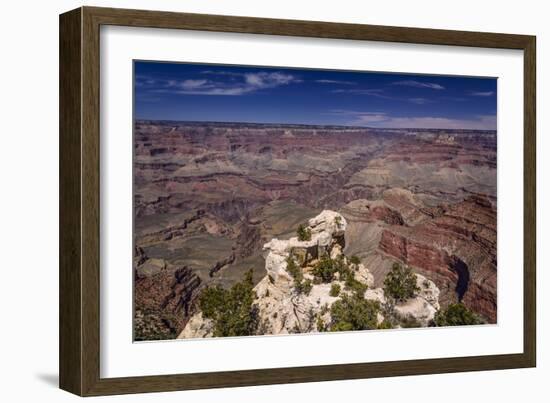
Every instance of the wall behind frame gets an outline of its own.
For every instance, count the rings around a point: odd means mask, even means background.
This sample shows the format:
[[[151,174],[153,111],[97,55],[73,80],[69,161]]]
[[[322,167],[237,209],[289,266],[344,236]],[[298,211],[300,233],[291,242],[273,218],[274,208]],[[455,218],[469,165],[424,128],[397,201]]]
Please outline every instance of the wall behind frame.
[[[0,161],[0,173],[2,177],[2,197],[0,201],[2,260],[2,340],[0,347],[2,374],[5,380],[0,396],[7,401],[69,402],[79,399],[57,389],[58,267],[58,13],[83,5],[80,1],[62,0],[56,2],[22,1],[5,3],[2,30],[2,139],[3,152]],[[92,1],[84,3],[90,5],[265,17],[319,20],[341,22],[532,34],[537,35],[538,155],[538,267],[543,268],[550,265],[550,252],[543,247],[550,242],[550,214],[542,208],[550,203],[550,186],[543,187],[545,173],[550,171],[550,139],[542,134],[550,132],[550,117],[542,112],[550,108],[550,82],[544,72],[550,70],[550,27],[546,24],[544,2],[527,0],[520,3],[491,0],[483,2],[467,0],[457,3],[430,1],[358,2],[351,0],[332,2],[312,2],[305,0],[281,0],[276,2],[195,0],[181,1],[159,0],[121,0],[116,2]],[[332,402],[344,399],[364,399],[385,401],[436,402],[443,398],[449,403],[462,402],[473,395],[479,401],[513,402],[529,397],[532,402],[543,402],[546,395],[544,383],[550,368],[550,354],[546,340],[550,339],[550,317],[543,312],[550,303],[550,276],[546,270],[538,270],[538,368],[532,369],[304,384],[112,397],[101,399],[105,401],[154,402],[161,398],[167,402],[186,400],[194,402],[267,402],[300,401]]]

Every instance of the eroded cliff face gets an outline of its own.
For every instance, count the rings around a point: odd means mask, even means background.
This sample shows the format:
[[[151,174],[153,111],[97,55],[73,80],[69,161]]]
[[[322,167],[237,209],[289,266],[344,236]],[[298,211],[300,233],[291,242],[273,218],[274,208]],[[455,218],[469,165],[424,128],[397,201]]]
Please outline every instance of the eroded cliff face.
[[[134,339],[139,340],[145,340],[174,338],[185,325],[194,311],[194,305],[203,285],[201,280],[190,268],[174,266],[161,259],[151,259],[138,247],[136,251],[134,276],[135,280],[135,316]]]
[[[375,267],[376,277],[383,277],[392,262],[396,260],[411,266],[434,281],[441,290],[443,305],[459,301],[482,316],[490,323],[496,323],[497,303],[496,279],[497,275],[496,238],[496,211],[491,200],[483,196],[473,195],[461,202],[440,205],[436,207],[426,207],[421,199],[408,191],[394,189],[385,193],[382,199],[372,202],[367,200],[355,201],[343,209],[344,213],[352,222],[353,231],[361,234],[354,237],[356,243],[359,239],[370,240],[370,245],[363,257]],[[397,216],[403,218],[402,222],[393,218]]]
[[[280,334],[317,332],[330,326],[332,318],[330,307],[345,295],[351,295],[352,291],[347,289],[344,281],[338,275],[329,283],[316,283],[312,271],[318,261],[325,255],[334,260],[340,259],[345,264],[351,266],[356,280],[365,286],[364,299],[380,302],[380,306],[385,306],[388,301],[382,288],[374,288],[374,278],[366,266],[360,263],[354,263],[341,252],[345,246],[346,219],[341,215],[333,211],[326,210],[317,216],[309,220],[307,230],[311,231],[311,240],[300,241],[296,236],[286,240],[274,239],[264,245],[265,267],[267,274],[254,288],[256,296],[255,303],[258,307],[260,320],[259,334]],[[439,290],[434,283],[421,275],[417,275],[417,285],[419,290],[413,298],[403,302],[396,303],[392,308],[400,317],[412,319],[420,326],[427,326],[433,319],[439,307]],[[205,318],[199,310],[189,321],[177,338],[194,338],[211,337],[213,332],[213,322]],[[306,293],[297,290],[295,279],[288,269],[289,257],[297,260],[304,279],[312,282],[311,290]],[[337,284],[341,290],[340,295],[331,294],[331,288]],[[378,323],[384,322],[384,313],[378,313]]]
[[[344,255],[359,255],[374,278],[374,288],[381,287],[385,275],[394,261],[414,265],[415,271],[436,282],[442,307],[459,299],[491,323],[496,322],[496,133],[491,131],[382,129],[287,125],[135,121],[134,191],[135,244],[144,251],[149,261],[140,271],[157,273],[147,277],[135,277],[135,302],[157,301],[140,312],[146,316],[155,308],[154,321],[167,334],[180,333],[188,319],[170,318],[178,313],[168,304],[161,308],[174,280],[176,270],[185,268],[200,280],[201,287],[217,284],[229,289],[249,269],[254,269],[254,283],[258,284],[266,275],[262,246],[274,238],[288,240],[299,226],[325,209],[341,212],[347,221]],[[194,311],[197,291],[189,287],[189,311]]]

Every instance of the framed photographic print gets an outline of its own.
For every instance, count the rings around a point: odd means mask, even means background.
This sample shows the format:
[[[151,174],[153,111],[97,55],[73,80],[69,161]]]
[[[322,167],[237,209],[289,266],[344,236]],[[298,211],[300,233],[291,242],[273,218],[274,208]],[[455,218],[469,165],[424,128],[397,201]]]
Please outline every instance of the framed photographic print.
[[[83,7],[62,15],[60,25],[60,387],[83,396],[530,367],[536,363],[535,282],[535,38],[531,36]]]

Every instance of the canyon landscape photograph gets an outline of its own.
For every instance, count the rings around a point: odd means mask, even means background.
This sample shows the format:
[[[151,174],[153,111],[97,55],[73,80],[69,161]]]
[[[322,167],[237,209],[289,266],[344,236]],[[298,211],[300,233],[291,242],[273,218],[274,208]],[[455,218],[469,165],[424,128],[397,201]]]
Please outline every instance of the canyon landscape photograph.
[[[133,178],[133,232],[134,341],[358,331],[390,331],[394,329],[497,325],[497,78],[474,77],[144,61],[134,61]]]

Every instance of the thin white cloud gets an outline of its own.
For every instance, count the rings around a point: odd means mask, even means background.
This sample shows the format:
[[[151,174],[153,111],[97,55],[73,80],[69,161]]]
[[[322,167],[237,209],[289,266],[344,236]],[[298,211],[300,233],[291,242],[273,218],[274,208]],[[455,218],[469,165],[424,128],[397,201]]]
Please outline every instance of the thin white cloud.
[[[323,79],[319,79],[314,81],[318,83],[331,84],[350,85],[356,85],[357,83],[350,81],[339,80]]]
[[[241,73],[232,71],[218,70],[204,70],[199,73],[201,74],[220,75],[238,76],[240,76],[243,74]]]
[[[473,96],[484,97],[488,97],[494,95],[494,91],[473,91],[469,92],[469,95]]]
[[[461,97],[449,96],[443,96],[445,97],[441,97],[440,99],[449,101],[462,102],[466,101],[466,98]]]
[[[396,98],[386,95],[383,89],[335,89],[330,92],[335,93],[351,94],[358,95],[364,95],[376,97],[386,99],[396,99]]]
[[[431,102],[433,102],[428,99],[424,98],[417,97],[419,98],[408,98],[408,101],[415,104],[419,105],[423,105]]]
[[[141,79],[135,83],[146,88],[152,93],[169,93],[187,95],[208,95],[235,96],[248,94],[263,90],[300,82],[302,81],[294,75],[280,72],[258,72],[238,73],[219,71],[203,71],[202,74],[228,75],[235,76],[231,80],[211,79],[159,80],[152,81],[145,79]]]
[[[430,82],[422,82],[414,80],[403,80],[401,81],[397,81],[392,83],[392,85],[397,85],[413,87],[418,88],[424,88],[438,90],[443,90],[446,88],[445,87],[439,84]]]
[[[336,89],[331,91],[333,93],[341,93],[359,95],[363,95],[375,97],[389,100],[393,100],[398,101],[407,102],[419,105],[424,105],[435,101],[425,98],[419,97],[401,97],[397,96],[389,95],[382,89]]]
[[[337,109],[329,111],[325,114],[346,117],[348,118],[348,123],[354,125],[362,125],[377,122],[381,122],[387,120],[388,116],[383,112],[367,112],[351,110],[346,110]]]
[[[330,115],[352,115],[350,116],[357,115],[361,115],[366,114],[364,115],[373,114],[386,114],[383,112],[363,111],[350,110],[344,109],[332,109],[325,113],[325,114]]]
[[[184,89],[189,89],[189,90],[198,88],[202,87],[208,83],[208,81],[206,80],[194,80],[188,79],[190,80],[185,80],[181,82],[180,86]]]
[[[383,112],[356,111],[350,110],[332,110],[327,113],[347,118],[346,124],[361,126],[368,126],[381,128],[444,129],[486,130],[496,130],[497,122],[495,115],[480,115],[465,119],[460,119],[436,117],[426,116],[422,117],[396,117]]]
[[[292,82],[296,82],[299,81],[294,75],[277,72],[260,72],[258,73],[248,73],[244,74],[245,81],[249,86],[260,89],[263,88],[270,88],[288,84]]]

